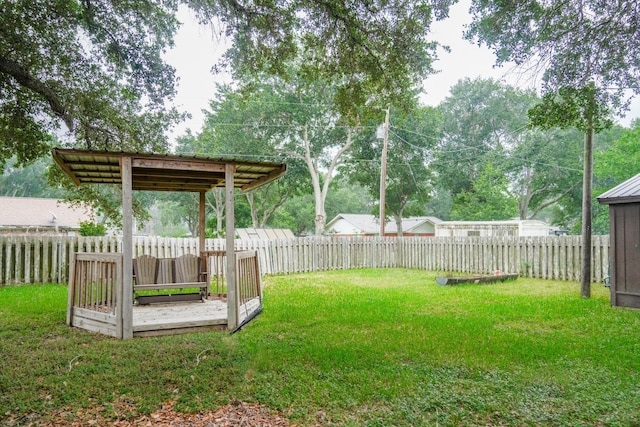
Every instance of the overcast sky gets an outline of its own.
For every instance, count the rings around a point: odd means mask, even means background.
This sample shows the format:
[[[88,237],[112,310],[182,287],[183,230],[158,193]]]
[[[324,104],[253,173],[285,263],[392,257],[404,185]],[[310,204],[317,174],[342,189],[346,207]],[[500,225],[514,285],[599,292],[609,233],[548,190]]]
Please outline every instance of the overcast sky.
[[[180,110],[189,112],[192,117],[176,127],[169,137],[172,142],[189,128],[195,133],[200,132],[204,119],[203,109],[207,109],[209,102],[214,96],[216,82],[230,81],[229,75],[213,75],[210,69],[217,63],[224,52],[227,41],[216,34],[216,29],[198,25],[191,14],[187,9],[181,9],[178,17],[183,24],[175,37],[175,48],[165,55],[166,60],[175,67],[179,80],[176,99],[174,103]],[[441,72],[427,78],[423,84],[425,92],[421,98],[424,104],[437,106],[449,93],[449,88],[462,78],[491,77],[513,85],[519,85],[525,87],[531,83],[518,78],[510,67],[494,68],[494,54],[485,47],[479,47],[463,39],[462,35],[465,25],[470,22],[469,8],[470,0],[462,0],[451,7],[449,19],[432,25],[432,38],[451,48],[451,52],[440,51],[439,58],[433,67]],[[640,116],[640,101],[636,100],[626,118],[618,120],[622,124],[628,126],[633,118]]]

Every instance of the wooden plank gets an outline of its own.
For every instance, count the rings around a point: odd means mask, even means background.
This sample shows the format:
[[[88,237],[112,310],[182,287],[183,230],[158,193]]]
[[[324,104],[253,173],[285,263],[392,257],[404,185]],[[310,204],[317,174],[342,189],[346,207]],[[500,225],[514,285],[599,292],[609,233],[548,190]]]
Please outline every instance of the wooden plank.
[[[225,164],[221,163],[202,162],[184,161],[173,159],[162,159],[140,158],[134,158],[132,162],[132,168],[158,169],[199,172],[216,172],[221,173],[225,172]]]
[[[115,327],[116,321],[116,317],[114,314],[101,312],[77,307],[74,310],[74,316],[78,318],[82,318],[94,320],[99,322],[111,324]]]
[[[100,333],[104,335],[120,338],[116,326],[111,324],[98,321],[80,316],[74,315],[72,320],[73,326],[89,331],[94,332]]]

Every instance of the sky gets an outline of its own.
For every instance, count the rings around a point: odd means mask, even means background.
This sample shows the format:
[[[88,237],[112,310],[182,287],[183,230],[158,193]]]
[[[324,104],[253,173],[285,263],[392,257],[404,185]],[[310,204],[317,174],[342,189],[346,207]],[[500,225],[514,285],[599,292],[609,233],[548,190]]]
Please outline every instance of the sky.
[[[184,135],[188,128],[195,134],[200,131],[204,121],[203,110],[208,108],[209,102],[215,96],[215,83],[231,82],[231,77],[227,74],[212,74],[211,69],[220,59],[229,41],[218,35],[215,28],[198,25],[192,14],[186,9],[180,9],[178,17],[183,24],[175,38],[175,47],[165,55],[165,59],[175,67],[179,80],[174,104],[179,110],[188,112],[192,117],[180,124],[169,134],[170,141],[174,142],[177,136]],[[437,105],[448,96],[450,88],[461,79],[466,77],[473,78],[480,77],[497,79],[509,84],[525,87],[530,87],[532,83],[519,79],[511,66],[498,68],[494,67],[495,58],[492,52],[484,46],[480,47],[463,39],[464,26],[472,20],[468,13],[470,0],[462,0],[451,7],[449,18],[432,25],[431,37],[441,43],[450,47],[451,52],[439,51],[438,58],[433,67],[440,72],[426,78],[423,85],[425,93],[420,98],[425,105]],[[620,124],[628,126],[633,118],[640,117],[640,99],[632,103],[631,110],[626,117],[618,120]]]

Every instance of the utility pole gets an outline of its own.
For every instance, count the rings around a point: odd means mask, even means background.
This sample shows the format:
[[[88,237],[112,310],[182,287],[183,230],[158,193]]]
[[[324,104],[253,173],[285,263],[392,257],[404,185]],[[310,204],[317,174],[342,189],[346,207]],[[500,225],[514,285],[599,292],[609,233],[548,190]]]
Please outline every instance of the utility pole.
[[[385,221],[386,215],[385,211],[386,195],[386,178],[387,156],[389,125],[389,118],[390,110],[389,106],[386,110],[383,139],[383,147],[381,159],[381,167],[380,190],[380,198],[379,202],[380,206],[379,216],[380,224],[380,236],[383,237],[385,233]]]

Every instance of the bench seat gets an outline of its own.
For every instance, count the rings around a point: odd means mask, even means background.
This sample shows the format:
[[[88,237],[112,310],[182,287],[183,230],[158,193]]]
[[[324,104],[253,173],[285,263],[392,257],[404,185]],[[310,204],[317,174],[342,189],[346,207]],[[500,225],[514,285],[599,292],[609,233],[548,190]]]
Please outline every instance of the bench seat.
[[[205,301],[208,296],[209,284],[208,280],[197,280],[206,279],[207,275],[201,270],[201,259],[194,255],[187,254],[175,259],[171,258],[159,259],[145,255],[141,256],[134,260],[134,283],[133,288],[136,304],[147,304],[159,302],[198,301]],[[199,292],[158,295],[138,295],[139,291],[146,291],[178,289],[188,289],[191,288],[198,288]]]

